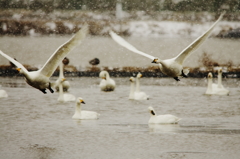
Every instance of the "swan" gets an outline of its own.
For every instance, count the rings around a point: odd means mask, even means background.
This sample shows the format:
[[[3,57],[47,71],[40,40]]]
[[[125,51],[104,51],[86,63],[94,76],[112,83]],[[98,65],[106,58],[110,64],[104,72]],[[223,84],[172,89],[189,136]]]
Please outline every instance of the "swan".
[[[173,77],[176,81],[180,81],[179,78],[179,76],[186,77],[189,71],[189,69],[183,69],[183,67],[182,65],[185,59],[201,45],[209,36],[212,31],[216,25],[222,18],[225,13],[222,13],[216,22],[203,34],[199,37],[183,50],[180,54],[173,58],[164,60],[158,58],[145,53],[138,50],[137,49],[122,38],[112,31],[109,32],[110,35],[115,42],[133,52],[144,56],[152,60],[152,63],[155,63],[159,65],[161,72],[168,76]]]
[[[81,108],[81,103],[84,104],[85,104],[84,100],[80,97],[78,97],[76,101],[76,103],[75,114],[71,117],[74,119],[98,119],[100,115],[100,114],[97,113],[93,111],[82,111]]]
[[[8,95],[6,91],[2,89],[1,89],[0,90],[0,98],[4,98],[8,97]],[[0,89],[1,87],[1,86],[0,84]]]
[[[114,80],[110,78],[110,76],[108,72],[106,71],[101,71],[99,75],[100,79],[101,77],[102,79],[99,86],[100,86],[100,87],[102,91],[114,91],[116,85]]]
[[[64,78],[63,63],[60,63],[59,68],[59,77],[54,84],[55,89],[58,91],[59,91],[59,85],[61,81],[62,83],[63,91],[66,92],[67,92],[70,86],[70,82],[65,80],[63,81],[61,80],[66,78]]]
[[[140,91],[140,82],[139,80],[142,76],[141,72],[140,74],[139,72],[136,78],[136,81],[134,77],[130,77],[130,79],[129,79],[131,83],[130,88],[130,90],[129,99],[140,100],[148,100],[149,98],[149,96],[144,92]],[[136,83],[136,87],[135,89],[135,85]]]
[[[61,82],[59,84],[59,94],[58,101],[62,102],[75,101],[76,101],[76,97],[73,95],[69,93],[64,93],[63,90],[63,84],[65,80],[65,78],[62,78]]]
[[[47,93],[45,89],[49,89],[52,94],[54,92],[51,87],[50,78],[60,62],[61,61],[65,58],[67,54],[71,51],[84,39],[87,34],[88,30],[88,26],[86,23],[81,29],[81,30],[76,33],[72,38],[58,48],[47,61],[42,68],[37,71],[28,72],[28,71],[22,64],[15,60],[11,57],[4,53],[0,50],[0,54],[6,58],[19,68],[16,69],[20,72],[19,73],[23,74],[27,83],[31,86],[41,91],[45,94]]]
[[[151,115],[151,116],[148,122],[150,124],[176,124],[182,119],[175,116],[170,114],[162,115],[157,115],[154,109],[152,109],[154,108],[150,106],[149,108],[148,108]]]
[[[225,89],[223,85],[222,84],[222,68],[219,68],[218,71],[218,83],[217,88],[220,93],[221,91],[223,95],[224,94],[229,95],[229,90]]]
[[[219,71],[217,72],[221,74],[218,74],[218,84],[213,83],[213,79],[212,79],[213,77],[211,72],[208,73],[208,84],[207,89],[205,94],[210,95],[229,95],[229,90],[225,89],[222,85],[221,82],[221,78],[223,77],[219,77],[223,75],[220,72],[222,71]]]

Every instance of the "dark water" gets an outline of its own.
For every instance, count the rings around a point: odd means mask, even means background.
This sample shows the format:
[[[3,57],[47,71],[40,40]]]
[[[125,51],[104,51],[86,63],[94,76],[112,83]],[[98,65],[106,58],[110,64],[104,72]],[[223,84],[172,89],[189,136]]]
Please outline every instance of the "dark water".
[[[97,158],[106,159],[122,159],[185,158],[189,159],[216,158],[221,159],[230,158],[232,159],[239,158],[240,152],[240,79],[224,79],[223,84],[230,92],[230,96],[209,96],[203,95],[206,90],[206,79],[183,79],[177,83],[172,79],[168,78],[141,78],[141,90],[150,95],[150,100],[146,101],[136,101],[128,100],[129,90],[129,83],[128,78],[114,78],[118,88],[113,92],[101,92],[98,86],[100,78],[68,78],[71,83],[70,93],[76,96],[80,96],[85,100],[86,104],[82,106],[82,110],[88,110],[95,111],[101,114],[99,120],[72,120],[72,116],[74,112],[75,106],[75,102],[61,103],[57,102],[58,93],[44,95],[41,92],[26,85],[22,78],[0,78],[0,83],[8,93],[9,97],[0,99],[0,158],[37,159],[74,159],[78,158],[91,159]],[[150,115],[147,109],[149,106],[153,106],[158,114],[163,114],[170,113],[183,119],[176,125],[148,125],[148,120]]]

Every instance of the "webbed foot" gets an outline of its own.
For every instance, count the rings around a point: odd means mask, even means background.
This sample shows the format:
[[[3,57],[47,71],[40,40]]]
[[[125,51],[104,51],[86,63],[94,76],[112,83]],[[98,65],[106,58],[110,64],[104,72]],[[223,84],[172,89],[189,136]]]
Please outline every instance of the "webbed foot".
[[[178,77],[175,77],[173,78],[177,81],[181,81],[180,80]]]
[[[49,85],[48,89],[49,89],[51,93],[54,93],[54,91],[51,87],[51,83],[49,83]]]
[[[45,94],[47,93],[46,90],[47,89],[41,89],[39,90]]]

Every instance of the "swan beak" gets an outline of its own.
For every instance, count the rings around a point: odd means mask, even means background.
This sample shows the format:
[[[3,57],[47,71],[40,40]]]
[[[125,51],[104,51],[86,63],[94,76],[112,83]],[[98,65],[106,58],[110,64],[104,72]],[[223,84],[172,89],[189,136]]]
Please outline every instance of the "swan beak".
[[[103,77],[101,78],[106,80],[106,77]]]
[[[86,104],[85,103],[83,100],[80,100],[80,103]]]
[[[63,78],[62,77],[62,81],[65,81],[67,79]]]
[[[157,63],[157,59],[155,59],[151,62],[153,63]]]
[[[16,68],[16,70],[20,72],[21,70],[21,68]]]

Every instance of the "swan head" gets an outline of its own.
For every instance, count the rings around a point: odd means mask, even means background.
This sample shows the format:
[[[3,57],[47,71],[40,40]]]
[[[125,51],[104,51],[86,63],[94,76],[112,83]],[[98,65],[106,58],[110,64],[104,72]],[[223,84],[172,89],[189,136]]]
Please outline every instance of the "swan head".
[[[219,70],[218,68],[218,73],[222,73],[222,68],[220,68]]]
[[[149,106],[151,107],[148,107],[148,109],[151,115],[153,116],[157,115],[156,114],[154,110],[153,107]]]
[[[101,71],[99,75],[100,78],[105,79],[106,79],[107,73],[109,72],[105,71]]]
[[[160,63],[160,59],[156,57],[155,57],[153,61],[152,62],[152,63],[156,63],[156,64]]]
[[[211,79],[213,78],[211,77],[213,77],[211,72],[208,73],[208,78]]]
[[[142,74],[140,72],[137,74],[137,78],[141,78],[142,76]]]
[[[65,78],[61,78],[61,82],[63,82],[67,80]]]
[[[129,80],[131,82],[135,82],[135,78],[134,77],[130,77]]]
[[[81,104],[81,103],[85,104],[84,100],[80,97],[78,97],[76,101],[77,104]]]
[[[22,69],[20,68],[16,68],[17,71],[22,74],[24,73]]]

